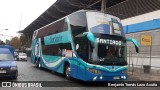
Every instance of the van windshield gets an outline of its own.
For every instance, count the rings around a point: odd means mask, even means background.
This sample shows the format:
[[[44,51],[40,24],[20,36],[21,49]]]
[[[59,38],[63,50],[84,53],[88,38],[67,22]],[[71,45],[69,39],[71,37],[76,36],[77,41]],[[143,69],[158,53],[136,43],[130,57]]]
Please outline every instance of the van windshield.
[[[14,56],[13,58],[12,54],[0,54],[0,60],[14,60]]]

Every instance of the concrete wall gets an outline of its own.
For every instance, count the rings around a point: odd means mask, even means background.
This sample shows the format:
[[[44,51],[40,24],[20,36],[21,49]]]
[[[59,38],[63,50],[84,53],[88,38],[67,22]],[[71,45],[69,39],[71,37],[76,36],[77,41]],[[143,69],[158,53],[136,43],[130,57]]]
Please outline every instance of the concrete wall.
[[[160,57],[160,10],[158,10],[153,12],[152,12],[141,15],[126,19],[122,20],[121,20],[124,27],[123,27],[126,34],[126,37],[134,38],[135,39],[140,43],[141,34],[149,35],[152,36],[152,49],[153,55],[159,55]],[[150,47],[142,46],[140,48],[141,53],[147,53],[147,56],[150,52]],[[128,46],[132,46],[133,47],[129,49],[134,52],[135,52],[135,50],[133,46],[133,44],[129,43],[128,42]]]
[[[128,64],[133,64],[135,68],[136,67],[142,67],[144,65],[150,65],[152,66],[151,69],[158,69],[160,70],[160,37],[160,10],[156,11],[145,14],[130,18],[122,20],[122,24],[124,25],[124,30],[126,34],[126,38],[133,38],[137,40],[140,44],[141,36],[142,34],[147,35],[153,36],[152,37],[152,46],[144,46],[140,45],[140,53],[137,54],[135,51],[135,48],[133,44],[131,43],[127,43],[128,47],[127,46],[128,60]],[[151,58],[150,60],[150,56],[151,54]]]
[[[152,55],[159,55],[160,57],[160,29],[157,29],[153,30],[147,31],[132,33],[126,34],[126,37],[129,38],[129,37],[132,38],[136,39],[140,44],[141,33],[142,34],[148,35],[152,36]],[[141,53],[146,53],[148,56],[150,52],[150,47],[148,46],[140,46],[140,53],[143,54]],[[132,46],[131,50],[134,52],[135,52],[134,48],[132,43],[128,43],[128,49],[129,51],[129,46]]]
[[[134,17],[121,20],[121,21],[123,25],[124,26],[134,24],[148,21],[156,19],[160,19],[160,10],[156,10],[158,11],[155,11],[148,13],[137,16]]]

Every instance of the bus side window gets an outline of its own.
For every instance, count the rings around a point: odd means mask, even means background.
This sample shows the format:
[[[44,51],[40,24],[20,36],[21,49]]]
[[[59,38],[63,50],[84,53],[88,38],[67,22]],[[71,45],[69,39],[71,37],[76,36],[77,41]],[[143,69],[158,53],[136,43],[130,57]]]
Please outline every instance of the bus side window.
[[[61,55],[62,56],[66,56],[62,54],[64,54],[64,50],[72,50],[71,43],[62,43],[60,44],[59,45],[59,52],[62,52],[60,53]]]
[[[78,44],[79,46],[80,47],[76,50],[79,57],[83,59],[84,61],[87,60],[88,60],[88,43],[89,45],[87,38],[83,37],[84,38],[78,38],[74,41],[76,41],[75,44],[75,45]]]
[[[52,33],[47,34],[50,35],[52,35]]]
[[[41,38],[41,44],[44,45],[44,38]]]
[[[71,43],[62,43],[60,44],[59,45],[60,49],[63,49],[72,50],[71,45]]]
[[[37,38],[37,35],[38,31],[35,31],[33,35],[33,39]]]
[[[56,30],[55,34],[58,33],[60,32],[57,30]]]
[[[68,25],[66,21],[64,24],[64,26],[63,31],[67,31],[68,29]]]

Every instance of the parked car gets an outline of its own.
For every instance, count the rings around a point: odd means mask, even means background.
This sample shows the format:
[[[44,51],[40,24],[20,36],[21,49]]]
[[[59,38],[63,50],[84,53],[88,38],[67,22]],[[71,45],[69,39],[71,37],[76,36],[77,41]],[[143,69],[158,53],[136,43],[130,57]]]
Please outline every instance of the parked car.
[[[16,79],[18,75],[18,71],[16,62],[13,55],[8,48],[0,48],[0,77],[11,77],[15,79]]]
[[[18,62],[19,60],[23,61],[27,61],[27,54],[25,53],[20,52],[17,57]]]
[[[14,57],[16,61],[18,54],[18,52],[14,52]]]

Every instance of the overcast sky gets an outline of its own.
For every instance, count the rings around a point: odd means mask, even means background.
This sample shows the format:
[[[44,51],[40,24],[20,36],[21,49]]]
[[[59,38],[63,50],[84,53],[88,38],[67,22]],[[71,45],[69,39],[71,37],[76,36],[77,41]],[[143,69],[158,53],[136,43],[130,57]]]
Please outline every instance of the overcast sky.
[[[15,32],[18,32],[20,28],[20,30],[22,30],[26,27],[46,10],[54,3],[56,3],[54,2],[58,0],[0,0],[0,40],[6,41],[4,40],[9,39],[10,39],[14,36],[19,36],[19,34]],[[20,25],[20,21],[21,19],[21,27]],[[4,30],[4,29],[8,29],[9,30]],[[22,15],[22,19],[19,18],[21,18]]]

